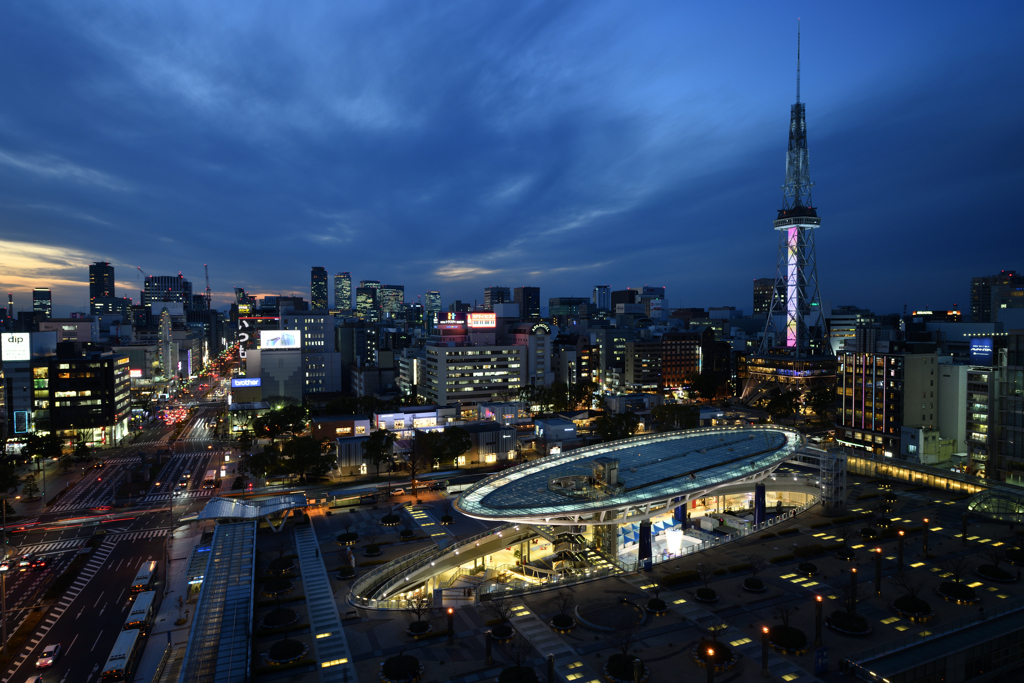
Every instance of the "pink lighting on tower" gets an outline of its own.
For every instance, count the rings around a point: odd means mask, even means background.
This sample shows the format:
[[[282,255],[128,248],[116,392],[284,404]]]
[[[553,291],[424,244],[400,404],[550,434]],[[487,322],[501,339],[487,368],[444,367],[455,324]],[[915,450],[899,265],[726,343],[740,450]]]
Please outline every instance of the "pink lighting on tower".
[[[799,249],[799,228],[791,227],[787,232],[788,259],[787,264],[787,310],[786,343],[787,347],[797,347],[798,310],[800,295],[798,291],[799,285],[799,267],[798,263]]]

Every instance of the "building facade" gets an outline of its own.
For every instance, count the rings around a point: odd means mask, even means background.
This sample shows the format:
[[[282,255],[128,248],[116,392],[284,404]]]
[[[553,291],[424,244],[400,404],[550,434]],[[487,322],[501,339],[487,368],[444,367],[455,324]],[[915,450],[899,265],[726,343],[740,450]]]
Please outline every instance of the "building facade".
[[[329,309],[328,294],[328,276],[327,271],[324,267],[316,266],[311,268],[311,283],[310,287],[311,299],[311,309],[317,311],[325,311]]]
[[[352,284],[351,273],[347,272],[339,272],[334,277],[334,284],[335,308],[344,311],[352,310]]]

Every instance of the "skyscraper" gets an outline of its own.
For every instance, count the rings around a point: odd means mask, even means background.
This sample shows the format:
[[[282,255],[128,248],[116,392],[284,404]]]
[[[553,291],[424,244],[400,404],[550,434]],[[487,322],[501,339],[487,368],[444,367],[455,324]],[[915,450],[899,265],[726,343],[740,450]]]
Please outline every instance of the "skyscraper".
[[[383,284],[378,291],[379,303],[381,311],[385,316],[396,317],[400,315],[404,309],[404,286]]]
[[[529,287],[525,286],[515,288],[514,293],[514,303],[519,304],[520,316],[521,321],[540,321],[540,296],[538,287]]]
[[[495,304],[507,303],[511,303],[511,293],[509,287],[493,286],[484,288],[484,308],[492,311]]]
[[[380,308],[378,298],[378,289],[374,287],[367,287],[359,286],[356,291],[356,318],[369,322],[379,322],[380,317],[379,314]]]
[[[610,310],[611,306],[611,291],[609,285],[597,285],[593,287],[592,302],[598,310]]]
[[[145,276],[144,289],[140,294],[141,305],[151,306],[153,302],[181,302],[187,310],[192,307],[193,300],[191,283],[180,273],[176,276]]]
[[[334,291],[335,301],[334,305],[336,309],[345,310],[351,310],[352,306],[352,301],[351,297],[352,291],[352,286],[351,274],[348,272],[340,272],[334,276]]]
[[[826,329],[817,278],[814,239],[814,231],[822,223],[812,203],[804,102],[800,102],[800,53],[798,32],[796,104],[792,105],[783,200],[783,207],[779,209],[773,228],[780,234],[775,291],[780,293],[772,298],[764,335],[757,353],[748,363],[749,377],[743,396],[747,401],[771,389],[794,388],[802,391],[835,380],[835,359],[826,340]]]
[[[324,267],[314,266],[311,270],[311,309],[317,311],[329,309],[328,294],[328,274]]]
[[[1012,270],[1004,270],[995,275],[976,277],[972,278],[970,290],[971,322],[993,322],[992,309],[992,297],[994,292],[998,293],[1001,287],[1010,286],[1019,287],[1024,285],[1024,275],[1019,274]]]
[[[89,287],[90,301],[98,297],[115,297],[115,280],[114,267],[108,262],[95,262],[89,266]]]
[[[33,312],[40,314],[47,319],[52,318],[52,294],[50,288],[35,288],[33,292]]]
[[[772,304],[772,292],[775,291],[775,278],[758,278],[753,281],[753,315],[767,314],[771,310]],[[779,294],[783,294],[784,291]]]
[[[429,317],[430,313],[440,312],[442,309],[441,295],[439,291],[435,290],[428,290],[425,295],[425,310]]]

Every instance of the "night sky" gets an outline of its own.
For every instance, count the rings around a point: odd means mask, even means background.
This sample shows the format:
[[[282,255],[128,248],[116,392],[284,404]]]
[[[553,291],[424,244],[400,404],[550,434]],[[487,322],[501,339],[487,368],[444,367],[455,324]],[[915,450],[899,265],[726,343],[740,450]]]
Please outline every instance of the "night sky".
[[[545,307],[549,296],[589,296],[592,286],[664,285],[671,306],[733,305],[750,311],[752,279],[774,276],[777,238],[771,224],[780,205],[789,110],[795,96],[796,23],[802,18],[803,77],[815,202],[824,221],[816,241],[823,299],[885,311],[966,306],[970,276],[1024,268],[1021,196],[1024,183],[1024,5],[1016,2],[748,3],[500,2],[43,2],[25,1],[0,4],[0,288],[15,291],[16,310],[30,308],[31,287],[51,286],[57,315],[88,308],[87,263],[107,259],[116,266],[118,294],[138,297],[142,276],[183,273],[200,291],[207,262],[217,305],[225,305],[235,285],[258,294],[308,294],[312,265],[406,287],[406,301],[437,288],[445,300],[482,301],[485,285],[539,286]]]

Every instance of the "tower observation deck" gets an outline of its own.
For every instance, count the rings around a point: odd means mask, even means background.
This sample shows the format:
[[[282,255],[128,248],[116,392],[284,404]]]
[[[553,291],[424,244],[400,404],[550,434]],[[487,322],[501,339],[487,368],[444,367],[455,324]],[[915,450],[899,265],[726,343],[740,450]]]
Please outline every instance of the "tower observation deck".
[[[796,389],[802,392],[835,381],[835,360],[827,341],[825,313],[822,309],[817,273],[814,234],[822,223],[810,196],[813,184],[810,178],[805,105],[800,99],[800,37],[798,29],[796,102],[791,107],[791,114],[782,207],[773,225],[779,236],[779,244],[775,285],[764,334],[756,354],[748,359],[748,377],[743,393],[744,400],[752,401],[775,390]]]

